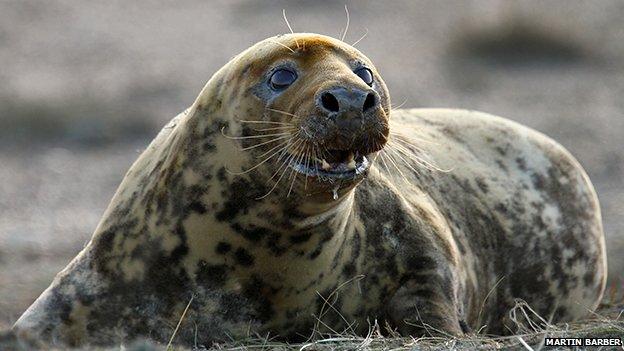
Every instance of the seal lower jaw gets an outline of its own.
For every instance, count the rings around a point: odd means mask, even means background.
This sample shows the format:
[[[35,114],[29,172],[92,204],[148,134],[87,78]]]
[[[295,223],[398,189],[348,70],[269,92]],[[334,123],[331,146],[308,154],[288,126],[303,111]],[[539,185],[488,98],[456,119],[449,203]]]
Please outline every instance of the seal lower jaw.
[[[289,166],[297,172],[310,177],[316,177],[322,180],[349,179],[356,178],[363,174],[370,166],[370,154],[364,155],[357,155],[352,152],[341,152],[344,157],[340,158],[321,159],[317,158],[313,158],[307,161],[300,161],[294,160],[290,162]]]

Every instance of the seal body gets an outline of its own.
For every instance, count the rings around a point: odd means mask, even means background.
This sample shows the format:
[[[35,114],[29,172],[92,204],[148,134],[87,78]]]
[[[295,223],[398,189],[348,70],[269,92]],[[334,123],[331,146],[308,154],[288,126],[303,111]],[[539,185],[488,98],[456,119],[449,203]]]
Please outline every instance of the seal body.
[[[419,335],[436,331],[457,335],[481,328],[494,335],[514,332],[519,321],[508,314],[522,299],[537,313],[554,322],[578,319],[597,307],[604,288],[606,276],[605,249],[597,197],[583,169],[561,146],[539,133],[502,118],[472,111],[435,109],[391,110],[387,88],[368,59],[356,50],[334,39],[310,33],[269,38],[237,56],[211,79],[193,105],[167,125],[128,171],[88,245],[13,326],[17,333],[63,345],[114,344],[145,337],[166,343],[179,322],[175,343],[197,345],[267,333],[294,341],[308,338],[314,332],[367,332],[376,319],[407,335]]]

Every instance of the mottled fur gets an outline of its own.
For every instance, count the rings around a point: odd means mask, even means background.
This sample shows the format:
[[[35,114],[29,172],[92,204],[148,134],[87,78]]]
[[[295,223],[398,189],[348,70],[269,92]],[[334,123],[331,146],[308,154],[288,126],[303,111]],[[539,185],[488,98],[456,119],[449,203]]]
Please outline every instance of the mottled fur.
[[[128,172],[88,245],[16,323],[15,330],[59,345],[116,344],[140,337],[167,342],[189,301],[193,298],[175,341],[189,346],[245,336],[250,331],[294,340],[307,338],[315,326],[322,330],[366,332],[374,319],[387,322],[404,334],[424,334],[423,325],[455,335],[482,328],[495,335],[514,331],[508,313],[518,298],[526,300],[538,313],[557,322],[580,318],[596,307],[604,289],[606,273],[605,252],[598,201],[583,168],[560,146],[540,133],[501,118],[472,111],[432,109],[396,110],[390,116],[388,91],[368,59],[356,50],[336,40],[310,33],[276,37],[262,42],[235,57],[210,80],[192,107],[172,120],[143,153]],[[240,147],[254,145],[250,140],[232,141],[220,133],[237,136],[254,134],[239,120],[258,120],[290,123],[310,134],[309,142],[337,131],[314,113],[313,93],[333,82],[362,86],[351,70],[360,62],[374,70],[376,93],[382,105],[371,120],[371,128],[379,128],[380,143],[409,141],[403,147],[417,155],[411,144],[425,150],[444,172],[417,164],[383,167],[378,157],[363,177],[331,183],[296,175],[291,195],[289,182],[280,183],[272,194],[259,200],[275,183],[270,177],[281,162],[274,158],[253,171],[240,175],[231,173],[258,165],[257,155],[271,147],[240,151]],[[278,97],[270,97],[262,85],[275,62],[289,62],[302,70],[298,82]],[[286,111],[292,115],[270,112],[267,107]],[[436,143],[421,143],[415,134]],[[338,185],[336,201],[331,192]],[[387,133],[387,127],[403,136]]]

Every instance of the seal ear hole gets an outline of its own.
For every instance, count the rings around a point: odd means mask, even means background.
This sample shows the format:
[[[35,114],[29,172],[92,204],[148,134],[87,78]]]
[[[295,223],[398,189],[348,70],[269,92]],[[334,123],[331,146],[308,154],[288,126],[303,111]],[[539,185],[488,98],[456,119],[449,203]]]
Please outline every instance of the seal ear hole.
[[[339,110],[339,105],[338,101],[334,95],[330,93],[327,92],[322,94],[321,99],[322,106],[326,109],[332,112],[338,112]]]
[[[374,107],[376,104],[376,98],[374,94],[372,93],[368,93],[363,105],[363,112],[365,112],[370,109]]]

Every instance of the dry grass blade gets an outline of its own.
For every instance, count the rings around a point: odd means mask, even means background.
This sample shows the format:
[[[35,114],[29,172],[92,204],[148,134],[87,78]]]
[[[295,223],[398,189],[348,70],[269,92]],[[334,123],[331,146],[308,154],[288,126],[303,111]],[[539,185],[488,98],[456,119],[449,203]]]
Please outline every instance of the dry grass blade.
[[[321,322],[322,324],[322,319],[325,315],[326,314],[325,309],[326,306],[335,294],[336,295],[343,287],[352,282],[361,280],[366,276],[364,275],[358,275],[342,283],[332,291],[328,297],[326,299],[322,297],[325,302],[324,303],[321,307],[321,309],[319,313],[319,317],[317,319],[317,325],[315,326],[315,330],[318,330],[318,323]],[[316,294],[319,294],[318,290]]]
[[[506,276],[503,276],[496,282],[485,297],[480,307],[480,308],[477,319],[477,325],[481,327],[480,328],[477,334],[483,329],[483,326],[481,326],[482,320],[482,313],[484,309],[486,303],[491,294],[495,291],[496,288],[501,282],[505,277]]]
[[[530,351],[534,351],[534,349],[525,342],[522,337],[518,336],[516,337],[522,345],[523,346],[528,350]]]
[[[175,337],[184,318],[194,298],[194,295],[191,295],[191,297],[182,314],[171,337],[167,345],[166,350],[168,351],[172,349],[172,343]]]

